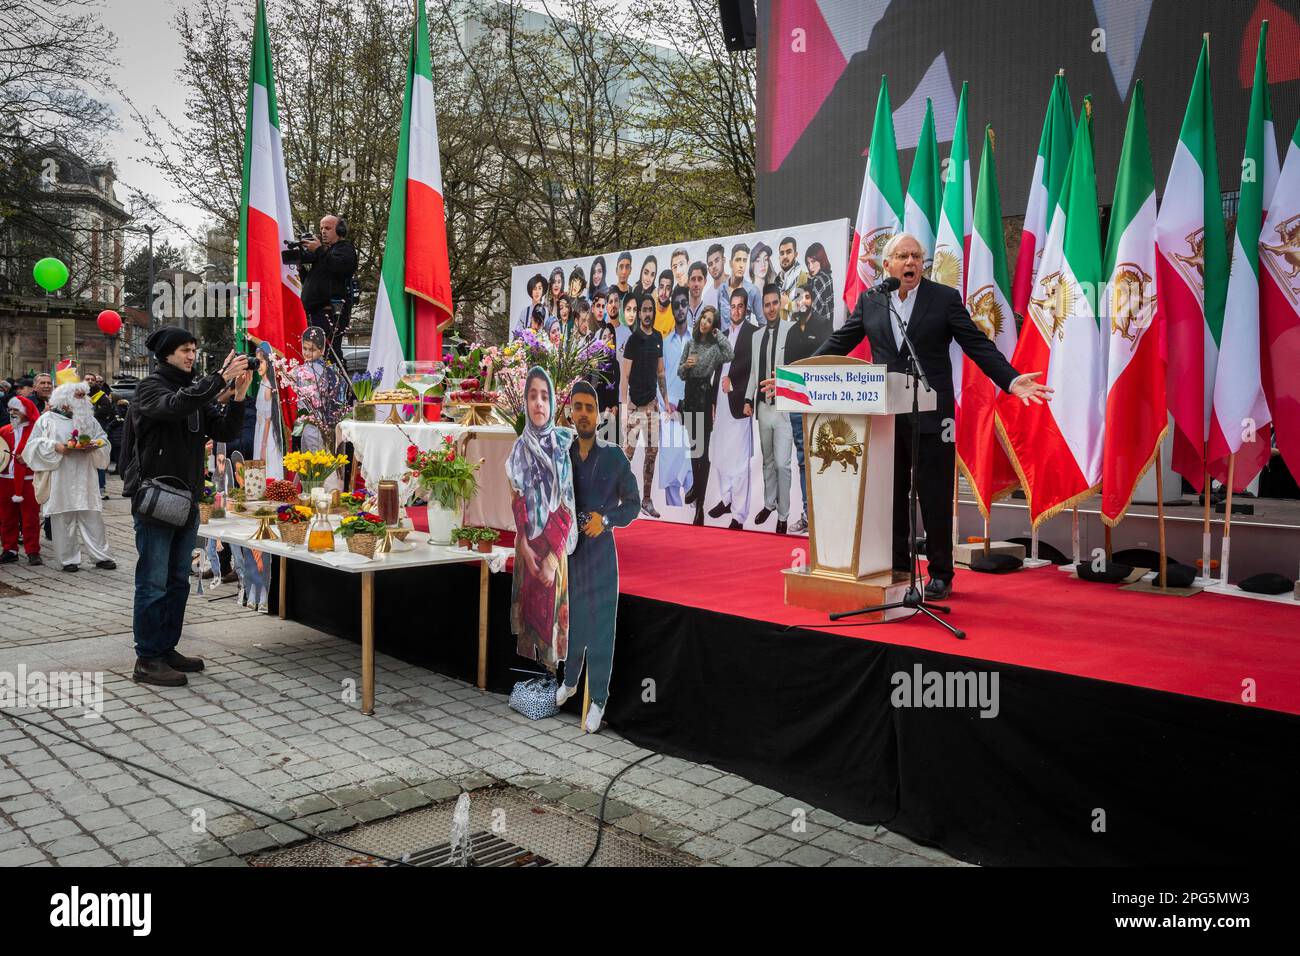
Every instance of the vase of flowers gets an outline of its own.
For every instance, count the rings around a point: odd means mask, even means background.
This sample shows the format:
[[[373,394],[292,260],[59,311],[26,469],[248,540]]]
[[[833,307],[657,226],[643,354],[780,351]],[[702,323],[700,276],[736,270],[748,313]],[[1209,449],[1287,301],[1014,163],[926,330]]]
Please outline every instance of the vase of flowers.
[[[379,539],[386,532],[384,522],[379,515],[367,511],[343,517],[338,533],[345,539],[350,552],[372,558]]]
[[[430,450],[421,452],[415,444],[408,446],[406,479],[418,483],[428,501],[429,544],[448,545],[452,543],[451,532],[456,526],[465,505],[478,491],[477,472],[483,460],[474,461],[461,454],[451,436],[444,436],[443,441]]]
[[[353,416],[355,420],[363,422],[375,422],[375,405],[365,404],[371,401],[382,379],[383,369],[379,368],[373,372],[361,372],[354,374],[351,378],[352,391],[355,398],[355,403],[353,407]]]
[[[348,457],[322,450],[291,452],[284,456],[283,462],[285,469],[296,473],[302,486],[302,497],[310,502],[313,490],[323,487],[327,479],[340,467],[348,462]]]

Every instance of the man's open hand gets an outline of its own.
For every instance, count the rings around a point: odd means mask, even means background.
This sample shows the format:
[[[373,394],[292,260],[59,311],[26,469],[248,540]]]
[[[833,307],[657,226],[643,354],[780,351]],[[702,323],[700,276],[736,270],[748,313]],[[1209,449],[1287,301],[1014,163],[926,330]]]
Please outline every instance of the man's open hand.
[[[1043,373],[1033,372],[1020,375],[1014,379],[1009,388],[1010,393],[1021,399],[1024,404],[1050,402],[1054,389],[1049,386],[1033,381]]]

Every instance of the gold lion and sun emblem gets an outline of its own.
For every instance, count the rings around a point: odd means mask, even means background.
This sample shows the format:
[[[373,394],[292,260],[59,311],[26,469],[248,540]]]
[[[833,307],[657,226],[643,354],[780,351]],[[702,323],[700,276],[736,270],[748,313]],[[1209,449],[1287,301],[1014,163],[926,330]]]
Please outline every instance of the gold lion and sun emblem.
[[[857,267],[859,276],[868,286],[873,285],[884,276],[884,248],[895,233],[889,227],[882,227],[868,233],[861,241]]]
[[[1053,338],[1064,341],[1066,320],[1074,313],[1080,293],[1075,282],[1060,270],[1038,278],[1040,295],[1030,297],[1028,311],[1046,341],[1050,343]]]
[[[847,472],[851,465],[854,476],[859,473],[859,459],[863,451],[863,443],[859,441],[855,431],[845,419],[836,417],[822,422],[817,426],[814,443],[813,457],[820,459],[822,463],[816,474],[820,475],[832,465],[839,463],[843,472]]]
[[[1006,322],[1006,317],[993,285],[987,284],[967,294],[967,308],[975,325],[991,340],[995,340],[1001,334]]]
[[[1261,260],[1273,275],[1279,286],[1289,298],[1293,306],[1300,306],[1300,286],[1295,283],[1300,275],[1300,215],[1296,215],[1275,226],[1274,230],[1278,238],[1277,243],[1269,243],[1261,236],[1260,246]]]
[[[1130,342],[1131,350],[1135,350],[1143,330],[1150,326],[1155,312],[1156,302],[1153,277],[1137,263],[1125,262],[1116,266],[1116,277],[1110,287],[1110,316],[1111,332]]]

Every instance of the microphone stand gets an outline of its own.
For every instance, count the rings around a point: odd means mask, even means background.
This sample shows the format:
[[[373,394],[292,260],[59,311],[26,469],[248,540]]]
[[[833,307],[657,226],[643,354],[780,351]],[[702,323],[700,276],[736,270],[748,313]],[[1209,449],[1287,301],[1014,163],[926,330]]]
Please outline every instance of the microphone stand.
[[[957,639],[965,639],[966,633],[939,617],[934,611],[950,614],[952,610],[946,606],[926,603],[924,589],[919,586],[919,560],[917,530],[918,491],[917,480],[920,434],[919,419],[919,391],[922,386],[927,391],[932,391],[901,316],[893,306],[892,297],[886,292],[886,304],[893,319],[900,331],[907,354],[909,379],[912,391],[910,485],[908,499],[909,527],[909,585],[902,600],[828,615],[832,621],[853,616],[896,609],[910,609],[925,616],[947,630]]]

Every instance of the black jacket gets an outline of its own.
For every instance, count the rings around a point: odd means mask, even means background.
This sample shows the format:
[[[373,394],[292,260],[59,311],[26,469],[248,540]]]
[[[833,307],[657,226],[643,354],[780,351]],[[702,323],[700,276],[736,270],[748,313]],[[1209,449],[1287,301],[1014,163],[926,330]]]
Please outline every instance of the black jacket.
[[[164,363],[139,383],[123,432],[124,448],[120,467],[124,475],[124,496],[132,497],[142,478],[174,477],[183,481],[197,498],[203,488],[205,465],[204,449],[207,441],[232,442],[240,437],[246,402],[232,401],[223,406],[213,401],[227,387],[219,373],[196,378]]]
[[[920,428],[923,433],[940,433],[943,429],[943,421],[954,418],[954,392],[949,348],[953,340],[998,387],[1005,391],[1019,374],[992,342],[976,327],[956,290],[923,278],[913,294],[917,296],[907,329],[929,384],[937,393],[936,411],[920,413]],[[873,363],[887,365],[889,371],[907,372],[906,347],[901,353],[896,345],[886,295],[864,293],[859,296],[850,318],[813,354],[822,355],[846,355],[865,337],[869,339]]]
[[[749,401],[749,381],[753,359],[753,338],[758,330],[747,318],[738,335],[733,347],[734,355],[728,369],[727,375],[731,384],[731,392],[723,392],[720,387],[722,375],[718,376],[718,398],[725,398],[733,418],[738,419],[745,417],[744,408]],[[728,335],[731,328],[729,323],[724,329]]]
[[[352,243],[346,239],[340,239],[329,247],[321,246],[314,251],[303,250],[302,264],[311,267],[305,271],[302,280],[302,301],[305,312],[309,314],[322,310],[333,300],[342,300],[347,298],[348,283],[356,272],[358,260],[357,253]]]

